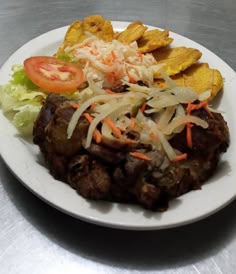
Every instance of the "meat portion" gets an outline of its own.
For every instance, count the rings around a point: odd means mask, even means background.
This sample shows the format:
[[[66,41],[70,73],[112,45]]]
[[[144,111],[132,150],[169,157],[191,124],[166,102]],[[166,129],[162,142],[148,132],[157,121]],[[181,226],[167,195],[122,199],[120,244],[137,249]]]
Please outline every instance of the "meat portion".
[[[67,127],[72,115],[75,111],[69,99],[56,95],[49,95],[34,125],[33,136],[34,143],[38,145],[53,176],[68,183],[83,197],[91,199],[98,199],[129,203],[137,203],[148,209],[161,211],[167,208],[169,200],[181,195],[191,190],[201,188],[202,183],[210,177],[216,169],[221,153],[226,151],[229,144],[229,130],[221,114],[209,113],[203,109],[195,110],[192,114],[199,117],[208,122],[209,127],[205,130],[198,126],[192,126],[192,134],[193,148],[188,148],[186,141],[186,129],[169,140],[174,148],[188,154],[188,159],[176,162],[170,162],[164,152],[155,149],[150,145],[137,143],[130,145],[112,144],[106,141],[99,144],[92,142],[89,148],[84,147],[89,124],[83,116],[79,120],[71,138],[67,139]],[[135,151],[144,154],[149,160],[135,158],[129,153]],[[129,137],[138,139],[138,132],[131,132]]]
[[[68,167],[68,175],[67,179],[70,185],[78,191],[82,196],[86,198],[97,199],[103,199],[107,198],[109,191],[111,182],[110,181],[111,179],[107,171],[105,166],[91,157],[90,155],[85,154],[83,155],[77,155],[69,162]]]

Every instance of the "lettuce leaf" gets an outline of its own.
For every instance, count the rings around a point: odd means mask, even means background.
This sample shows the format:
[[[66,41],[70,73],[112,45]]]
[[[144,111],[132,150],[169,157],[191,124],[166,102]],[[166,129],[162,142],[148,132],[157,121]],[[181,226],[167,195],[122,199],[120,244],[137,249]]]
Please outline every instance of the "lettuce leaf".
[[[17,84],[22,85],[29,89],[34,90],[38,88],[27,76],[25,73],[23,66],[24,65],[14,65],[12,68],[13,71],[11,83],[14,84],[19,85]]]
[[[32,133],[33,124],[42,106],[42,102],[44,101],[47,96],[47,94],[38,90],[34,91],[29,89],[24,85],[16,84],[11,81],[9,83],[3,86],[0,86],[0,104],[3,111],[8,117],[11,117],[13,123],[22,135],[31,135]]]
[[[0,86],[0,106],[3,112],[11,121],[22,135],[25,136],[30,137],[32,134],[33,125],[41,108],[44,101],[49,94],[32,83],[25,73],[22,65],[14,65],[12,68],[13,73],[12,78],[6,85]],[[69,92],[61,93],[59,94],[73,100],[80,98],[80,94],[78,90],[74,92]]]

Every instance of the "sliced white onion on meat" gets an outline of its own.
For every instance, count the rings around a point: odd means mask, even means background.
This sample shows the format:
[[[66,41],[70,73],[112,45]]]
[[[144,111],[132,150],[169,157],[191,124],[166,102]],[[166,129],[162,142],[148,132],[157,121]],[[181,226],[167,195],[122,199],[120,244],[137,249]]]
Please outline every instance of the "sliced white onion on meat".
[[[159,118],[157,125],[157,126],[161,131],[164,127],[165,129],[173,116],[176,110],[176,106],[175,105],[173,106],[167,107],[162,113]]]
[[[123,131],[125,131],[129,128],[130,124],[131,123],[130,118],[129,119],[126,115],[122,114],[124,115],[120,115],[117,119],[116,118],[115,125]]]
[[[169,90],[170,93],[175,95],[178,100],[179,103],[183,103],[186,104],[190,102],[193,102],[198,99],[199,96],[198,95],[192,88],[188,87],[183,87],[177,86]]]
[[[109,127],[107,123],[102,123],[101,130],[102,137],[102,141],[106,144],[111,144],[113,142],[115,143],[117,140],[118,139],[113,136],[111,128]]]
[[[122,83],[129,86],[129,91],[134,92],[141,92],[147,94],[149,94],[150,93],[152,89],[146,86],[142,86],[137,84],[133,84],[126,81],[122,81]]]
[[[174,95],[162,92],[163,93],[159,95],[148,101],[147,104],[149,106],[154,109],[152,109],[146,110],[145,113],[150,113],[157,112],[163,109],[164,108],[172,106],[178,105],[178,101],[176,97]]]
[[[172,120],[169,124],[163,131],[166,135],[169,135],[173,133],[175,129],[182,125],[186,125],[186,123],[192,123],[203,128],[207,128],[208,127],[208,123],[202,119],[198,117],[190,115],[188,115],[181,117],[177,117]]]
[[[175,115],[176,119],[178,117],[182,117],[186,115],[185,110],[181,104],[179,104],[178,106],[177,104]],[[175,128],[173,131],[173,133],[179,133],[185,128],[185,124],[181,125],[180,126]]]
[[[155,145],[157,149],[160,149],[159,144],[160,143],[163,149],[170,160],[176,157],[177,155],[175,151],[168,141],[166,137],[158,128],[155,122],[150,119],[148,119],[148,123],[150,128],[158,138],[157,142],[154,142],[154,146]]]
[[[161,144],[166,154],[170,160],[174,159],[177,155],[175,151],[168,141],[164,134],[160,131],[157,128],[157,133]]]
[[[80,117],[87,108],[89,108],[92,103],[105,102],[106,102],[115,98],[118,98],[122,96],[123,95],[115,94],[109,94],[105,95],[99,95],[92,98],[88,100],[84,103],[74,112],[68,125],[67,132],[67,138],[70,139],[76,126]]]
[[[97,114],[95,118],[91,123],[88,130],[87,137],[86,141],[85,148],[88,148],[90,146],[92,139],[94,131],[99,123],[110,114],[116,111],[122,110],[123,109],[127,107],[127,105],[124,105],[120,103],[118,103],[115,107],[113,106],[109,109],[100,114]]]

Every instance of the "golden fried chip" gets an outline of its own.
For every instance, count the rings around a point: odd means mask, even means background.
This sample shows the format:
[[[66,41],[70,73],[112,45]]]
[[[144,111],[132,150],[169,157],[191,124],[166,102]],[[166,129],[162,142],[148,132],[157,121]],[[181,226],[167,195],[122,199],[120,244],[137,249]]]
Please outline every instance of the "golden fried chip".
[[[193,88],[199,95],[205,91],[209,90],[211,91],[211,95],[208,101],[212,100],[222,88],[223,86],[223,79],[221,73],[216,69],[211,69],[207,63],[196,63],[183,72],[171,77],[178,86],[184,86]],[[155,82],[156,85],[161,88],[165,88],[166,87],[166,83],[161,79],[157,79]]]
[[[163,30],[163,31],[156,29],[152,30],[146,31],[138,41],[138,47],[140,52],[142,53],[146,53],[151,52],[159,48],[169,45],[173,40],[173,39],[169,37],[169,31],[167,30]]]
[[[144,33],[147,29],[147,27],[142,24],[143,23],[139,21],[129,24],[128,26],[125,30],[121,32],[117,35],[116,34],[116,39],[122,43],[129,44],[133,42],[138,40]]]
[[[76,20],[70,25],[65,35],[63,43],[62,43],[57,52],[57,56],[59,54],[63,54],[66,47],[71,46],[81,41],[86,37],[82,28],[82,25],[80,21]]]
[[[111,22],[107,20],[106,20],[100,15],[92,15],[85,18],[82,23],[82,27],[84,32],[88,31],[89,32],[95,35],[99,38],[103,40],[108,42],[112,41],[114,34],[113,28]]]
[[[92,15],[87,17],[81,22],[77,20],[72,23],[68,29],[65,35],[63,43],[62,43],[57,52],[57,56],[59,54],[64,54],[64,51],[66,47],[76,45],[74,44],[79,43],[81,42],[89,36],[85,34],[87,33],[85,32],[89,32],[106,41],[112,41],[114,34],[113,28],[111,22],[106,20],[101,16],[99,15]]]
[[[166,73],[166,74],[170,76],[175,75],[182,71],[183,71],[189,67],[198,60],[199,60],[202,54],[199,50],[192,48],[180,47],[177,47],[173,48],[162,48],[158,49],[153,52],[152,53],[155,59],[157,60],[158,64],[163,64],[163,65],[154,75],[155,78],[161,78],[160,71],[162,71]]]

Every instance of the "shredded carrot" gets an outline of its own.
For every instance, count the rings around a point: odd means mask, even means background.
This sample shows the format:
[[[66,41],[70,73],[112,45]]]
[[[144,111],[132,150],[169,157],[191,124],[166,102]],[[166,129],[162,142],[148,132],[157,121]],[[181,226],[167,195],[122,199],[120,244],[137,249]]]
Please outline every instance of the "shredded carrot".
[[[129,79],[129,82],[135,84],[137,82],[133,76],[131,75],[130,74],[127,68],[126,69],[126,73]]]
[[[93,137],[96,143],[100,143],[102,139],[102,136],[98,129],[95,129],[93,135]],[[83,115],[89,122],[90,124],[93,120],[93,117],[88,113],[83,113]]]
[[[88,113],[83,113],[83,116],[91,123],[93,119],[93,117]]]
[[[186,134],[187,144],[189,148],[192,148],[192,133],[191,128],[194,126],[190,123],[186,123]]]
[[[73,103],[72,101],[71,106],[75,109],[79,108],[79,104],[74,102]]]
[[[113,49],[111,52],[111,55],[114,60],[115,59],[118,57],[116,55]]]
[[[129,77],[129,82],[135,84],[137,82],[134,77],[133,78],[130,74]]]
[[[136,121],[137,120],[133,117],[131,117],[130,120],[130,129],[134,129]]]
[[[107,74],[107,78],[108,82],[112,84],[114,86],[115,86],[118,80],[118,78],[116,76],[116,72],[114,71],[112,72]]]
[[[92,108],[96,106],[98,104],[94,103],[91,103],[90,107]]]
[[[152,140],[159,140],[159,139],[157,135],[152,133],[152,134],[149,135]]]
[[[207,102],[205,101],[200,102],[199,104],[195,104],[189,103],[186,110],[187,110],[187,114],[190,115],[191,113],[191,111],[201,109],[199,108],[204,108],[207,113],[211,116],[213,116],[213,115],[209,110],[207,106],[208,106]]]
[[[106,91],[106,93],[110,94],[114,94],[116,93],[109,89],[104,90]]]
[[[137,141],[133,140],[129,138],[127,138],[122,136],[122,140],[127,143],[137,143]]]
[[[107,117],[102,120],[106,123],[107,123],[107,124],[111,129],[114,134],[118,137],[120,137],[122,135],[120,130],[113,122],[109,117]]]
[[[103,61],[103,65],[104,64],[108,66],[112,66],[113,62],[112,60],[107,58],[108,59],[104,59]]]
[[[187,115],[191,115],[191,113],[193,110],[197,110],[203,108],[204,108],[207,113],[212,117],[213,115],[209,110],[207,106],[208,105],[206,101],[203,101],[198,104],[196,104],[188,103],[186,110],[187,114]],[[192,148],[192,135],[191,128],[194,126],[190,123],[186,123],[186,134],[187,144],[189,148]]]
[[[144,113],[146,106],[147,105],[145,101],[141,107],[141,109],[140,109],[142,113]]]
[[[170,161],[175,162],[182,160],[187,159],[188,156],[187,153],[183,153],[183,154],[177,156]]]
[[[144,154],[136,151],[134,152],[130,152],[130,155],[133,157],[138,158],[144,160],[150,161],[152,159],[150,158]]]
[[[138,52],[138,55],[140,59],[140,61],[143,61],[143,54],[140,52]]]

